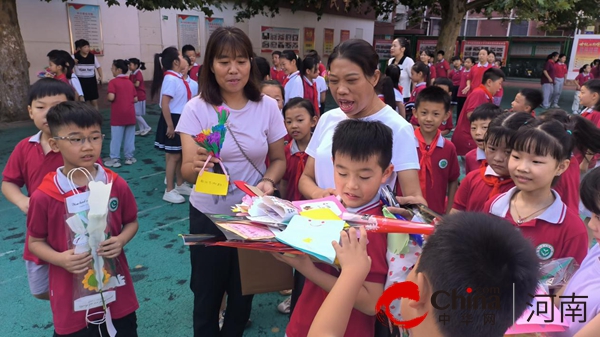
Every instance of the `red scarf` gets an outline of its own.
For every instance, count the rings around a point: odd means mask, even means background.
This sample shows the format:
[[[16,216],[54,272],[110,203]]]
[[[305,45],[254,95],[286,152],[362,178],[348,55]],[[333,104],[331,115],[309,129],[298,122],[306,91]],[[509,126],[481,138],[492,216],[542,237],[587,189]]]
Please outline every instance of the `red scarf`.
[[[433,173],[431,161],[431,157],[437,145],[438,140],[441,135],[441,131],[438,129],[428,149],[420,128],[415,130],[415,135],[418,141],[419,146],[419,150],[421,157],[420,162],[419,179],[422,193],[424,198],[426,198],[426,187],[427,171],[429,171],[430,178],[432,186],[434,184]]]
[[[492,97],[494,96],[487,90],[487,88],[482,84],[478,87],[483,90],[487,96],[489,103],[492,103],[493,101]]]
[[[488,196],[490,199],[496,195],[500,194],[500,187],[504,185],[510,184],[513,180],[510,178],[504,178],[502,181],[500,177],[490,175],[488,176],[485,174],[486,170],[486,166],[482,165],[480,168],[480,174],[483,180],[488,186],[493,187],[492,190]]]
[[[47,174],[38,188],[40,190],[49,196],[60,202],[64,202],[66,198],[67,198],[75,194],[72,190],[67,191],[64,193],[60,190],[55,181],[57,174],[56,170]],[[118,176],[112,171],[106,168],[104,168],[107,177],[111,177],[108,181],[114,181]],[[85,191],[86,187],[81,187],[79,191]]]
[[[293,172],[293,176],[289,182],[290,183],[298,185],[299,180],[302,175],[304,171],[306,161],[307,161],[308,156],[309,155],[304,152],[299,151],[299,152],[294,153],[293,156],[299,157],[299,161],[298,161],[296,169]]]
[[[179,78],[183,81],[186,88],[187,94],[187,98],[188,102],[192,97],[192,93],[189,84],[184,78],[177,75],[171,72],[167,71],[164,76],[168,75],[173,76]]]

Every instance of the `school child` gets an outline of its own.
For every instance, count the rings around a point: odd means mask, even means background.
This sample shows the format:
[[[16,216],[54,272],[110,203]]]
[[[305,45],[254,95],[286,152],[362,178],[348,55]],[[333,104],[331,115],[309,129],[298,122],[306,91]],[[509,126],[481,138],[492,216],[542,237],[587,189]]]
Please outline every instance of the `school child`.
[[[257,56],[253,58],[253,60],[256,65],[259,75],[259,81],[271,80],[270,73],[270,66],[268,62],[264,57]]]
[[[496,105],[500,107],[501,105],[503,95],[504,91],[503,92],[503,87],[500,87],[500,88],[496,93],[493,98],[493,103]],[[491,55],[494,59],[495,60],[491,63],[493,67],[497,69],[501,69],[502,65],[502,63],[500,60],[496,60],[495,57],[495,53],[491,52],[490,53],[490,57]]]
[[[261,86],[260,89],[263,94],[268,96],[276,100],[279,108],[282,112],[284,105],[284,99],[285,95],[283,86],[279,82],[275,80],[265,81],[261,82]]]
[[[96,163],[101,153],[103,137],[101,129],[103,118],[98,111],[82,102],[63,102],[48,111],[47,121],[52,136],[49,141],[52,150],[62,156],[65,165],[47,174],[37,190],[32,194],[27,220],[29,251],[49,265],[48,280],[54,327],[54,336],[99,336],[99,331],[104,335],[108,335],[106,322],[98,326],[87,324],[88,320],[95,321],[104,313],[98,308],[80,311],[73,311],[73,288],[83,286],[74,282],[74,275],[89,272],[92,255],[88,252],[76,255],[73,249],[69,249],[67,225],[65,223],[65,200],[74,193],[73,189],[83,192],[87,189],[88,177],[80,171],[76,171],[70,180],[66,175],[74,169],[86,169],[95,181],[112,182],[111,195],[111,210],[108,216],[108,230],[110,237],[99,244],[98,256],[105,259],[113,259],[114,263],[119,266],[119,274],[114,277],[124,277],[123,285],[114,288],[116,301],[107,303],[106,315],[109,313],[118,336],[137,336],[136,311],[139,306],[134,290],[127,260],[123,248],[134,236],[138,229],[136,201],[126,182],[115,173]]]
[[[582,86],[589,80],[594,78],[591,72],[591,68],[589,64],[585,64],[579,71],[579,75],[575,78],[574,82],[576,86],[576,90],[574,95],[572,109],[572,113],[576,114],[580,114],[580,91]]]
[[[484,103],[475,109],[469,118],[471,136],[477,145],[476,148],[468,152],[465,156],[465,175],[482,167],[486,158],[485,153],[485,139],[488,128],[492,120],[499,116],[502,112],[499,107],[492,103]]]
[[[74,70],[81,84],[86,102],[88,102],[98,109],[98,101],[99,96],[98,89],[98,83],[102,83],[102,78],[103,78],[101,66],[94,54],[91,53],[89,42],[83,39],[81,39],[75,42],[75,46],[78,51],[74,54],[75,64],[76,64]],[[98,73],[98,77],[96,77],[96,72]]]
[[[286,75],[283,85],[285,90],[285,104],[291,99],[295,97],[304,97],[303,73],[302,68],[303,63],[301,58],[296,55],[294,51],[290,50],[284,50],[280,58],[280,63],[282,68]]]
[[[415,131],[415,135],[420,163],[419,179],[423,195],[427,202],[429,208],[440,214],[444,214],[450,211],[458,185],[458,178],[460,173],[458,161],[454,145],[442,136],[440,128],[442,122],[449,117],[450,101],[450,94],[437,86],[425,88],[417,97],[414,116],[420,125]],[[448,200],[446,206],[446,195]]]
[[[54,78],[71,86],[75,96],[75,100],[79,100],[79,95],[77,91],[71,83],[73,75],[74,60],[67,52],[59,50],[51,50],[47,55],[49,61],[49,65],[48,69],[50,73],[54,74]]]
[[[138,100],[135,104],[135,111],[136,119],[138,126],[139,130],[135,132],[135,135],[145,136],[151,131],[151,127],[148,125],[143,116],[146,114],[146,94],[143,75],[142,70],[146,70],[145,63],[136,58],[129,58],[129,69],[131,73],[129,77],[134,86],[136,90],[136,95]]]
[[[452,92],[452,104],[455,105],[457,104],[457,97],[460,85],[462,74],[464,70],[460,57],[455,56],[451,59],[453,67],[448,71],[448,78],[452,80],[453,85]],[[465,84],[466,86],[466,81]]]
[[[551,108],[561,108],[558,104],[565,82],[565,77],[568,71],[566,63],[566,54],[560,54],[557,61],[554,65],[554,76],[555,76],[553,84],[553,94],[551,102]]]
[[[435,64],[437,78],[442,78],[440,77],[447,78],[450,70],[450,66],[448,62],[444,57],[445,55],[445,51],[441,50],[437,52],[437,61]]]
[[[187,56],[189,59],[189,77],[197,84],[198,80],[198,76],[201,66],[196,63],[196,60],[198,56],[199,56],[194,47],[194,46],[187,44],[189,45],[184,45],[182,48],[182,52],[181,52],[183,56]]]
[[[423,50],[420,54],[420,60],[429,67],[429,81],[426,81],[428,85],[432,84],[434,79],[437,77],[436,69],[432,62],[433,62],[433,55],[430,51],[429,54],[427,51]]]
[[[488,56],[489,52],[486,48],[482,48],[479,52],[478,57],[478,63],[472,67],[471,71],[467,75],[466,87],[462,91],[463,94],[470,95],[474,90],[480,86],[480,84],[484,84],[483,78],[484,74],[488,69],[492,68],[492,64],[488,63]]]
[[[273,66],[270,71],[270,76],[272,80],[276,80],[277,81],[281,84],[283,85],[286,75],[284,71],[281,67],[280,61],[282,54],[280,51],[274,51],[272,54],[272,62]]]
[[[109,82],[107,99],[111,104],[111,113],[110,117],[111,127],[110,159],[103,164],[107,167],[113,167],[117,168],[121,166],[120,155],[121,144],[123,147],[126,165],[134,164],[137,160],[133,157],[135,149],[135,126],[136,122],[135,113],[135,104],[138,100],[136,90],[126,74],[128,71],[128,61],[120,60],[114,60],[111,69],[114,78]]]
[[[486,166],[482,165],[479,169],[472,171],[462,180],[455,197],[452,213],[459,211],[476,212],[480,212],[484,210],[485,203],[499,194],[507,191],[514,186],[508,168],[509,148],[512,138],[518,129],[524,125],[531,123],[534,119],[530,114],[522,113],[514,113],[508,112],[500,115],[490,122],[485,138],[484,145],[486,159]]]
[[[594,59],[591,64],[591,73],[594,79],[595,78],[600,78],[600,59]]]
[[[198,95],[198,82],[192,79],[190,75],[190,66],[192,63],[191,59],[187,56],[183,54],[183,58],[185,61],[182,65],[183,69],[181,70],[183,78],[188,84],[189,85],[192,96],[193,97]]]
[[[475,88],[468,95],[459,118],[458,117],[456,128],[452,137],[452,141],[456,147],[458,156],[463,156],[471,150],[477,147],[470,133],[470,128],[469,117],[476,107],[484,103],[492,103],[492,98],[502,85],[505,75],[500,69],[490,68],[483,75],[482,84]]]
[[[454,126],[452,119],[452,108],[450,107],[448,111],[448,117],[443,120],[439,126],[439,130],[441,131],[441,136],[445,136],[450,133]],[[446,94],[451,95],[452,84],[449,78],[443,77],[439,77],[434,80],[434,86],[443,89]],[[416,130],[419,125],[419,121],[417,117],[413,114],[411,118],[410,122]]]
[[[413,84],[413,89],[410,96],[408,103],[406,105],[406,117],[409,122],[412,116],[415,101],[418,94],[420,92],[427,87],[430,80],[430,67],[426,64],[422,62],[417,62],[412,66],[411,71],[411,80]]]
[[[581,86],[580,93],[580,104],[587,108],[582,111],[581,116],[592,121],[596,126],[600,127],[600,79],[593,79],[588,81]]]
[[[314,110],[316,113],[317,118],[320,117],[320,112],[319,108],[320,100],[320,94],[317,88],[316,80],[319,75],[318,62],[315,58],[308,57],[303,60],[302,68],[303,70],[302,82],[303,86],[303,98],[306,99],[313,104]]]
[[[374,89],[377,94],[379,99],[386,104],[391,108],[395,110],[397,108],[396,95],[395,97],[394,86],[392,80],[388,76],[382,75],[379,80]]]
[[[584,323],[579,320],[570,321],[566,331],[553,334],[553,336],[560,337],[569,337],[573,336],[584,337],[591,337],[597,335],[599,327],[600,316],[598,316],[600,295],[600,277],[597,266],[600,252],[600,246],[597,242],[588,252],[580,267],[575,273],[564,287],[558,293],[559,296],[565,295],[567,297],[574,294],[587,297],[585,301],[587,305],[583,309],[587,318]],[[590,210],[593,215],[587,225],[593,237],[600,243],[600,168],[596,168],[589,172],[582,181],[580,195],[582,201],[586,208]],[[566,304],[566,299],[559,299],[559,302],[554,304],[559,308]]]
[[[404,297],[401,302],[402,321],[416,320],[422,317],[423,321],[409,331],[410,337],[485,336],[503,336],[507,329],[513,325],[514,317],[520,317],[527,307],[538,285],[539,262],[536,258],[534,250],[526,239],[504,220],[477,213],[462,213],[444,217],[428,240],[418,260],[407,277],[407,281],[415,283],[418,290],[418,297]],[[484,301],[478,303],[496,303],[497,307],[493,311],[495,324],[484,324],[484,318],[489,315],[489,311],[477,309],[459,303],[464,303],[463,298],[467,301]],[[488,289],[498,289],[497,294],[491,298]],[[447,321],[440,320],[439,317],[452,317]],[[465,324],[465,316],[471,324]],[[452,306],[454,298],[458,304]]]
[[[181,72],[186,61],[182,57],[176,48],[168,47],[160,54],[155,54],[154,76],[151,91],[152,98],[160,91],[160,104],[162,113],[158,123],[155,142],[155,147],[165,152],[166,168],[166,187],[163,200],[173,203],[183,203],[186,199],[181,195],[190,195],[191,187],[185,183],[181,174],[181,142],[179,134],[174,131],[185,105],[192,97],[192,92],[189,83],[183,79]]]
[[[380,185],[394,172],[391,164],[393,138],[391,129],[380,122],[349,119],[339,123],[333,136],[332,157],[334,164],[334,172],[335,187],[348,211],[361,214],[382,215],[382,208],[379,198]],[[338,280],[340,273],[333,267],[319,263],[315,264],[307,256],[289,257],[280,255],[276,258],[290,265],[306,277],[304,287],[286,330],[286,336],[291,337],[307,336],[311,324],[323,302]],[[368,243],[366,249],[371,259],[371,268],[357,296],[345,334],[346,337],[373,336],[375,327],[376,302],[382,294],[388,268],[386,261],[386,235],[367,233]]]
[[[587,128],[593,128],[592,124],[584,122],[578,115],[569,129],[565,129],[565,125],[555,120],[534,121],[519,129],[511,140],[509,146],[512,150],[508,164],[508,170],[515,186],[508,191],[485,203],[484,211],[505,219],[520,229],[523,236],[529,239],[535,247],[538,258],[543,261],[571,257],[581,264],[587,252],[588,240],[586,229],[576,210],[570,209],[563,203],[560,196],[552,187],[561,174],[567,170],[575,142],[581,142],[589,134]]]
[[[463,65],[463,71],[461,72],[459,88],[457,94],[457,106],[456,110],[457,116],[457,123],[460,118],[460,114],[464,106],[465,101],[466,101],[468,89],[466,92],[465,90],[469,73],[471,71],[472,67],[475,63],[475,59],[472,57],[465,57]]]
[[[2,193],[8,201],[17,206],[24,214],[28,214],[31,194],[37,189],[45,175],[63,165],[62,157],[59,153],[53,152],[49,144],[49,140],[52,136],[46,122],[46,116],[49,109],[61,102],[74,100],[74,94],[72,88],[63,82],[50,78],[42,78],[33,84],[29,90],[28,97],[28,107],[29,115],[39,132],[22,140],[16,145],[7,162],[2,173]],[[26,232],[25,247],[23,252],[30,291],[33,296],[39,299],[48,299],[48,265],[31,253],[28,248],[28,232]],[[28,194],[24,194],[21,189],[24,185]]]
[[[511,103],[511,112],[525,112],[530,114],[535,117],[536,115],[535,109],[541,105],[543,100],[543,94],[540,90],[536,89],[528,88],[523,88],[516,94],[515,98]]]
[[[402,92],[403,88],[399,85],[401,69],[395,64],[391,64],[386,68],[385,75],[392,80],[393,89],[394,93],[394,96],[396,103],[395,109],[402,117],[406,118],[406,114],[405,110],[403,94]]]

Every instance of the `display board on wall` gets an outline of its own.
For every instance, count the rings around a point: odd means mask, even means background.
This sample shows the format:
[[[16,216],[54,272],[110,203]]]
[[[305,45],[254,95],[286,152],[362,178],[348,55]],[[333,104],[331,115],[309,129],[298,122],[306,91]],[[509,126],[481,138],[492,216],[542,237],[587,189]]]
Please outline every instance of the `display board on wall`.
[[[177,20],[176,18],[177,26],[178,46],[180,48],[188,44],[193,46],[198,49],[200,44],[199,21],[199,16],[177,14]]]
[[[276,50],[284,50],[289,49],[293,50],[297,53],[299,53],[299,29],[274,27],[261,26],[261,52],[266,53],[270,53]]]
[[[382,40],[375,40],[374,47],[378,55],[380,60],[386,60],[390,58],[391,58],[390,50],[392,45],[393,40],[391,39],[386,39]]]
[[[567,79],[574,79],[579,74],[579,70],[583,65],[592,63],[594,59],[597,59],[600,54],[600,35],[582,34],[584,35],[575,35],[573,46],[569,60],[569,70],[567,74]]]
[[[90,53],[97,55],[104,55],[103,45],[102,30],[100,11],[100,7],[96,5],[88,5],[69,3],[68,2],[67,7],[69,34],[71,41],[71,47],[74,53],[74,42],[81,39],[87,40],[90,44]]]
[[[503,65],[506,65],[507,58],[507,54],[509,42],[507,41],[495,41],[473,40],[468,41],[462,41],[461,50],[461,56],[463,59],[470,56],[475,58],[477,61],[479,52],[483,47],[495,53],[497,59],[501,59]]]
[[[206,34],[207,34],[206,39],[208,42],[208,39],[216,29],[217,29],[224,26],[224,19],[222,18],[206,18],[205,20]]]
[[[417,43],[417,49],[419,53],[424,50],[427,52],[432,52],[435,56],[437,52],[436,46],[437,48],[437,40],[418,40]],[[457,40],[455,47],[455,54],[457,50],[458,52],[458,42]]]
[[[305,55],[309,52],[308,51],[316,49],[315,48],[315,28],[304,27],[304,46],[303,50]]]
[[[340,33],[340,43],[350,39],[350,31],[348,30],[341,30]]]
[[[329,57],[333,51],[334,47],[334,29],[330,29],[326,28],[324,30],[323,51],[323,57]]]

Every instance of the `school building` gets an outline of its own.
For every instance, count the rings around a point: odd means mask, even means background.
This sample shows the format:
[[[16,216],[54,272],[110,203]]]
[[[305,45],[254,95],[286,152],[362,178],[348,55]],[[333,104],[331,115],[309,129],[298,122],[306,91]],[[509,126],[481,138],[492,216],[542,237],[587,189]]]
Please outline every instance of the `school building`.
[[[30,81],[35,82],[38,73],[48,66],[47,53],[53,49],[73,50],[73,42],[81,38],[88,40],[92,49],[99,53],[97,57],[102,66],[104,83],[112,78],[110,70],[113,59],[137,58],[146,63],[145,79],[151,81],[154,55],[169,46],[181,47],[185,44],[192,44],[203,54],[210,32],[220,26],[235,26],[247,33],[252,42],[255,53],[270,60],[272,50],[294,49],[302,56],[307,49],[316,49],[326,63],[326,57],[340,41],[351,38],[362,38],[372,43],[376,19],[374,14],[364,15],[356,11],[346,12],[343,0],[332,1],[319,21],[315,12],[299,11],[292,13],[290,9],[284,8],[274,17],[257,16],[243,22],[236,22],[232,3],[224,3],[224,10],[213,8],[214,14],[210,19],[198,10],[181,11],[164,9],[152,11],[141,11],[124,5],[109,7],[104,0],[78,0],[74,3],[58,1],[17,0],[18,18],[30,66],[29,73]],[[201,56],[197,63],[204,61]]]

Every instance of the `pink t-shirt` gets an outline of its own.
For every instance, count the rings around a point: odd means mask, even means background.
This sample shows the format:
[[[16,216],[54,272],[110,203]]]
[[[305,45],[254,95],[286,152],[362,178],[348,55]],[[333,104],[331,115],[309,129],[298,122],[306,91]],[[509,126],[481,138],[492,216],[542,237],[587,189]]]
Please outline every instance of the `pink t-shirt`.
[[[248,101],[245,107],[239,110],[232,109],[223,104],[231,112],[228,119],[229,129],[226,133],[221,154],[222,161],[230,176],[230,182],[241,180],[253,185],[257,184],[261,178],[259,174],[241,152],[231,134],[231,131],[245,153],[263,174],[266,170],[265,160],[268,152],[268,145],[282,139],[287,133],[282,115],[275,100],[267,96],[263,96],[259,102]],[[191,99],[185,106],[175,130],[183,137],[195,136],[204,129],[212,128],[218,121],[218,117],[212,105],[211,105],[198,96]],[[193,191],[190,198],[191,204],[201,212],[215,214],[230,214],[232,206],[241,201],[245,193],[240,190],[230,183],[229,192],[225,197],[203,194]]]

